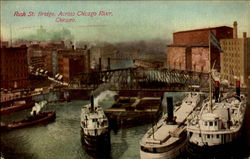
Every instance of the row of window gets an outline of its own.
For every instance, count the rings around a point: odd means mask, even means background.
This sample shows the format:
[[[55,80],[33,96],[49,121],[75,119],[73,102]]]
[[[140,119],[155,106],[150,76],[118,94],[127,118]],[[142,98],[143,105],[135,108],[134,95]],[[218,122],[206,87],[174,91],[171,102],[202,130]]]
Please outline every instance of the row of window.
[[[223,47],[223,50],[226,51],[226,50],[231,51],[240,51],[240,47]]]
[[[228,53],[223,53],[224,58],[225,57],[229,56],[230,57],[239,58],[240,56],[239,52],[230,52]]]
[[[218,138],[221,136],[219,134],[215,135],[211,134],[212,135],[208,134],[207,135],[208,140],[211,136],[211,138],[216,138],[214,137]],[[199,137],[201,137],[201,134],[199,134]]]
[[[227,44],[230,45],[239,45],[241,43],[238,41],[223,41],[222,44],[227,45]]]
[[[217,126],[217,121],[212,122],[212,121],[209,122],[205,121],[204,124],[206,126],[208,126],[209,123],[209,126],[214,126],[212,125]]]

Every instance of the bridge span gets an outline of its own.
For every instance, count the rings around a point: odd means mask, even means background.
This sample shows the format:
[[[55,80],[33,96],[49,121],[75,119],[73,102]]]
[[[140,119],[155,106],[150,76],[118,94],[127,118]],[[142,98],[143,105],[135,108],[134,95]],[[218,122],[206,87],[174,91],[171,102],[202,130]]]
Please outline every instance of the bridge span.
[[[99,72],[82,73],[75,76],[74,79],[69,82],[69,89],[95,89],[104,84],[110,89],[115,90],[148,90],[169,91],[186,91],[191,89],[189,88],[195,88],[192,86],[203,88],[208,88],[208,77],[209,79],[208,73],[187,71],[170,69],[162,68],[154,68],[134,67],[129,68],[124,68],[120,69],[106,70]]]

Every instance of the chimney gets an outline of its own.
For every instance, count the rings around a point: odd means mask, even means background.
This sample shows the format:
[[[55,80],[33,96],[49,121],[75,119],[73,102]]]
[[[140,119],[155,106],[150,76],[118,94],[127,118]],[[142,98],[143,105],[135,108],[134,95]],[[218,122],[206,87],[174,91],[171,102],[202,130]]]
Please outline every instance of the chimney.
[[[215,102],[216,102],[220,101],[218,100],[219,98],[219,91],[220,93],[219,86],[220,85],[219,81],[215,81]]]
[[[236,80],[236,91],[237,99],[241,100],[240,99],[240,81],[238,80]]]
[[[90,72],[91,72],[91,68],[90,55],[90,50],[87,50],[87,59],[88,63],[87,61],[88,65],[87,67],[88,67],[87,71]]]
[[[90,101],[91,99],[91,112],[95,111],[94,110],[94,97],[92,93],[90,99],[91,97]]]
[[[108,63],[107,70],[110,70],[111,66],[110,68],[110,56],[108,59]]]
[[[233,38],[238,38],[237,35],[237,21],[234,21],[233,26]]]
[[[245,32],[243,32],[243,38],[247,38],[247,33]]]
[[[102,69],[101,57],[99,59],[99,70],[101,73]]]
[[[173,124],[174,123],[173,118],[173,97],[167,97],[167,110],[168,114],[167,123],[169,124]]]

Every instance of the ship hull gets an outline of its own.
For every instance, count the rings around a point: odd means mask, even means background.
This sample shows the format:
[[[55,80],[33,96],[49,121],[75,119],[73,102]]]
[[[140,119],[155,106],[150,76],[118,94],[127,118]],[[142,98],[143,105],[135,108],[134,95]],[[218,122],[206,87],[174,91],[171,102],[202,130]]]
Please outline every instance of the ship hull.
[[[18,111],[29,108],[33,107],[35,104],[34,100],[33,102],[28,103],[15,106],[10,106],[5,108],[1,108],[0,110],[0,114],[7,114]]]
[[[81,130],[81,141],[87,153],[91,155],[92,156],[101,157],[105,157],[110,155],[111,146],[110,139],[110,134],[108,130],[107,132],[97,136],[93,136],[85,134],[84,133],[82,129]]]
[[[243,143],[242,138],[237,138],[239,139],[236,139],[231,142],[225,143],[227,144],[223,144],[212,146],[199,146],[193,143],[189,142],[187,144],[187,152],[190,157],[197,159],[212,159],[231,158],[241,158],[245,157],[243,155],[243,150],[244,152],[242,144]]]
[[[47,115],[42,118],[35,119],[32,121],[21,121],[16,123],[10,124],[5,127],[8,129],[12,129],[25,127],[33,125],[40,123],[45,123],[49,122],[54,121],[56,117],[55,112],[43,112]]]
[[[140,150],[140,155],[141,159],[173,159],[178,157],[184,152],[185,152],[186,149],[187,139],[183,140],[185,141],[180,142],[171,149],[169,151],[169,149],[165,152],[157,153],[147,152]]]

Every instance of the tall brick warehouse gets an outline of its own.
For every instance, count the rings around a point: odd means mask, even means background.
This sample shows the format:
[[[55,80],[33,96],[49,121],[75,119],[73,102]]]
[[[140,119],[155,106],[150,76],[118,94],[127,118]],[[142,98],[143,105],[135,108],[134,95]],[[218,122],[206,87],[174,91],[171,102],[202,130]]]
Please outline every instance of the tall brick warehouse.
[[[209,59],[209,32],[211,31],[219,41],[220,39],[233,38],[233,28],[226,26],[219,26],[217,27],[205,28],[192,30],[182,31],[177,32],[173,33],[173,44],[167,45],[166,53],[167,55],[167,67],[173,69],[177,69],[193,71],[202,72],[208,72],[209,68],[209,62],[208,57]],[[215,61],[215,69],[220,70],[220,51],[216,48],[211,45],[211,66]]]
[[[27,88],[28,84],[28,69],[27,52],[27,48],[26,46],[22,46],[20,47],[9,47],[11,48],[3,47],[1,48],[0,57],[0,88],[9,89],[23,89]]]

